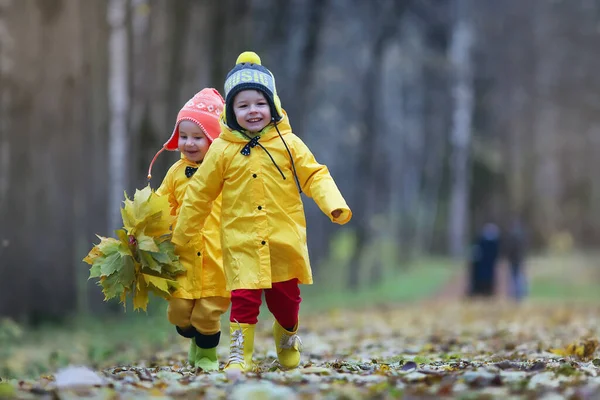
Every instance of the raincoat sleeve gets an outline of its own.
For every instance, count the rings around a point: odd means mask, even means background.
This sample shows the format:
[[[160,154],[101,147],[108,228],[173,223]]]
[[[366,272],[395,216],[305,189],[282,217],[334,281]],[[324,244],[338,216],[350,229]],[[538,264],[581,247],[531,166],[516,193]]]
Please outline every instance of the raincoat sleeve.
[[[167,195],[170,206],[172,216],[175,215],[179,205],[175,196],[175,191],[173,177],[173,167],[171,167],[167,173],[161,184],[156,191],[156,195],[163,196]]]
[[[301,139],[294,135],[294,139],[292,142],[292,147],[296,172],[303,192],[314,200],[323,213],[329,217],[333,223],[344,224],[350,221],[352,213],[329,172],[327,166],[319,164],[310,150]],[[334,218],[330,213],[337,209],[343,210],[338,218]]]
[[[223,186],[223,149],[216,149],[216,140],[208,151],[204,160],[198,170],[191,179],[185,193],[177,219],[177,223],[171,241],[177,246],[183,246],[190,242],[202,229],[207,218],[211,212],[212,206],[212,202],[217,198],[221,191]]]

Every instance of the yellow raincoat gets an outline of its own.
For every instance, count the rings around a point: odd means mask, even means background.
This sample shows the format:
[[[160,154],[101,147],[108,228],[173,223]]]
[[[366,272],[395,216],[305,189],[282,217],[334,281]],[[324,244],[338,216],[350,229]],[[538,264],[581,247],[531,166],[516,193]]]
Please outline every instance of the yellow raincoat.
[[[194,299],[217,296],[222,297],[230,297],[230,293],[225,288],[226,284],[224,275],[220,236],[221,197],[219,196],[212,204],[212,208],[207,207],[208,217],[202,231],[197,226],[190,229],[191,240],[184,246],[176,246],[175,251],[180,258],[182,265],[187,269],[187,273],[177,278],[180,287],[172,295],[177,298]],[[189,166],[194,168],[199,167],[197,174],[202,170],[202,166],[188,160],[182,156],[168,171],[161,185],[155,192],[160,195],[168,195],[173,215],[177,215],[187,187],[191,180],[185,174],[185,168]],[[174,225],[182,219],[178,217]]]
[[[297,278],[302,284],[312,284],[312,277],[306,238],[306,225],[303,204],[294,179],[290,157],[273,124],[268,125],[261,133],[259,143],[266,148],[285,176],[285,181],[263,148],[255,145],[248,156],[239,153],[249,140],[229,128],[221,121],[222,133],[213,143],[204,161],[211,168],[200,168],[192,178],[178,216],[187,223],[176,226],[172,240],[176,245],[188,243],[198,228],[208,223],[209,207],[205,206],[222,194],[222,225],[221,233],[224,265],[228,290],[270,288],[272,284]],[[313,198],[321,210],[335,223],[344,224],[351,219],[352,214],[326,167],[318,163],[309,149],[292,131],[286,114],[277,125],[293,157],[298,178],[304,193]],[[331,214],[334,209],[342,209],[342,214],[335,220]]]

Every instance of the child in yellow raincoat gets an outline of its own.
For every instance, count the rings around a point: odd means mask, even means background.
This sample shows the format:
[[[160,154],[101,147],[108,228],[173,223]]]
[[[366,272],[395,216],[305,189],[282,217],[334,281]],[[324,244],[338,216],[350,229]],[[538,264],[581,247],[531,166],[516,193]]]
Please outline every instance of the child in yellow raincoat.
[[[297,334],[299,305],[301,300],[298,284],[312,284],[312,277],[306,239],[306,225],[301,192],[313,198],[322,211],[335,223],[346,224],[351,218],[351,212],[326,167],[318,163],[309,149],[292,131],[288,118],[277,96],[274,77],[254,52],[244,52],[239,56],[235,66],[229,73],[225,82],[226,104],[221,120],[221,135],[213,144],[204,162],[211,168],[201,168],[191,181],[180,210],[180,217],[189,222],[174,228],[172,242],[181,246],[191,241],[197,228],[206,224],[211,209],[207,205],[222,193],[222,245],[227,286],[232,292],[230,359],[225,368],[246,371],[253,369],[254,332],[263,290],[268,308],[274,316],[273,334],[279,362],[283,368],[296,368],[300,361],[301,341]]]
[[[220,235],[221,201],[220,197],[206,208],[208,217],[202,231],[183,216],[177,218],[174,226],[184,226],[190,234],[190,241],[184,245],[174,247],[188,273],[178,279],[179,287],[173,294],[168,307],[168,318],[180,335],[192,339],[188,356],[190,364],[205,371],[213,371],[219,368],[216,349],[220,339],[220,317],[230,306],[230,294],[227,290],[223,268]],[[203,160],[212,142],[220,134],[219,116],[223,109],[224,101],[216,89],[207,88],[202,90],[186,103],[178,114],[173,134],[153,159],[149,171],[149,179],[152,164],[163,150],[179,150],[182,156],[168,171],[161,185],[156,192],[160,195],[169,196],[172,214],[177,215],[190,179],[198,169],[211,168],[213,165],[204,166]]]

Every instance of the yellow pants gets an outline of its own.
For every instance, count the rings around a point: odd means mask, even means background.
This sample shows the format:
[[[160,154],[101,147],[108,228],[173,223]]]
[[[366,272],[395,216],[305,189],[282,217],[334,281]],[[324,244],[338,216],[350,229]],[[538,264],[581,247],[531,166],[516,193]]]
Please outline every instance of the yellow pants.
[[[199,332],[204,335],[213,335],[220,331],[221,327],[220,318],[222,314],[226,312],[230,304],[230,298],[226,297],[205,297],[207,298],[194,299],[172,298],[170,299],[167,313],[169,322],[181,328],[186,328],[192,326]]]

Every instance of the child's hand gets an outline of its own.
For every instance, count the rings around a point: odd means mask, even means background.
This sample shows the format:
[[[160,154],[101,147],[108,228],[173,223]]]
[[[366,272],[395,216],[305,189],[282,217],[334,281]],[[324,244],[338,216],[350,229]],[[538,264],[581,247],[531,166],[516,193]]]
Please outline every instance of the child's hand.
[[[331,215],[336,219],[342,214],[342,210],[340,209],[336,209],[331,212]]]

